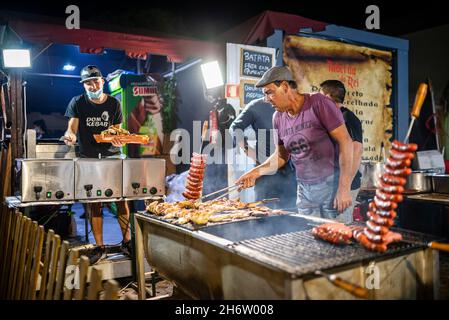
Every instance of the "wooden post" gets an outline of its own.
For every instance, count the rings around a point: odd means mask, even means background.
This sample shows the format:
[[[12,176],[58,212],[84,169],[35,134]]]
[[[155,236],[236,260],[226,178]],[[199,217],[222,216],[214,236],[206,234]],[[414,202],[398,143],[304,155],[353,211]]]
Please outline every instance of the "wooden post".
[[[138,298],[141,300],[145,300],[146,296],[145,285],[144,258],[145,260],[143,246],[144,244],[143,239],[142,228],[137,216],[138,215],[134,215],[135,237],[135,248],[136,270],[137,275],[138,293]]]
[[[24,156],[23,141],[23,127],[24,123],[23,122],[24,116],[23,112],[22,81],[22,71],[18,70],[14,70],[10,72],[10,86],[11,96],[10,98],[12,123],[11,132],[11,139],[12,155],[13,159],[21,158]]]

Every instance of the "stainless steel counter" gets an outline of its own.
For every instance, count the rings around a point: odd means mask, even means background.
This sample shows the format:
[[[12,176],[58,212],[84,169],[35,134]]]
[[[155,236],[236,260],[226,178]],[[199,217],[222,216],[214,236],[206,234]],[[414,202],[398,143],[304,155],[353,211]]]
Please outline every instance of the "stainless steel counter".
[[[422,201],[431,202],[440,204],[449,205],[449,194],[435,193],[422,193],[420,194],[407,195],[406,194],[405,199],[411,200]]]

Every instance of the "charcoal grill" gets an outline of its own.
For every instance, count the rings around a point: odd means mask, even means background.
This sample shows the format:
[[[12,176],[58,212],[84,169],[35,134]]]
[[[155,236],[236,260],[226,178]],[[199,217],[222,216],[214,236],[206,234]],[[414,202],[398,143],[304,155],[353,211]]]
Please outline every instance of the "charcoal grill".
[[[317,270],[335,274],[355,284],[364,287],[369,279],[368,267],[374,265],[380,273],[380,289],[369,290],[371,299],[401,299],[436,298],[438,290],[438,254],[425,246],[402,242],[391,245],[386,253],[369,252],[356,243],[344,246],[336,246],[313,237],[311,230],[315,225],[330,221],[296,214],[278,216],[262,217],[198,227],[188,225],[180,226],[167,222],[160,218],[136,213],[135,218],[139,287],[143,289],[143,257],[163,276],[176,282],[179,288],[193,298],[204,299],[355,299],[352,295],[330,284],[325,278],[314,275]],[[399,229],[405,239],[425,242],[432,240],[424,235]],[[140,290],[140,298],[144,298],[143,290]]]

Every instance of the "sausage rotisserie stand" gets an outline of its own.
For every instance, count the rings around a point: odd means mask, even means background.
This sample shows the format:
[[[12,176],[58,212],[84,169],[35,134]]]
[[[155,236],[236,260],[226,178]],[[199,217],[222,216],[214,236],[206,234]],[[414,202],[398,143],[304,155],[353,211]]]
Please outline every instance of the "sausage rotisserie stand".
[[[338,246],[314,238],[310,230],[315,226],[329,221],[296,214],[277,215],[262,217],[252,217],[241,220],[224,223],[209,223],[204,226],[196,227],[190,224],[176,226],[160,217],[144,213],[139,213],[135,215],[137,269],[139,285],[139,299],[145,298],[143,265],[145,256],[150,266],[163,276],[174,281],[181,290],[192,298],[205,299],[355,299],[353,295],[333,285],[324,277],[317,276],[316,271],[335,274],[355,284],[368,289],[370,299],[430,299],[438,298],[439,281],[438,253],[422,245],[400,242],[390,245],[387,252],[381,253],[366,250],[359,243],[343,246]],[[398,230],[403,236],[404,240],[411,240],[423,243],[430,241],[425,235],[405,230]]]

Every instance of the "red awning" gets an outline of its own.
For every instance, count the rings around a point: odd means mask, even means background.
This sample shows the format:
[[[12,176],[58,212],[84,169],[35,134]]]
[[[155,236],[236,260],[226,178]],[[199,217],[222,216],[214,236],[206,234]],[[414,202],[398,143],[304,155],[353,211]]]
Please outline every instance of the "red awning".
[[[105,48],[125,50],[127,55],[134,58],[145,58],[148,53],[167,56],[170,61],[175,62],[181,62],[189,58],[218,58],[224,50],[222,44],[213,43],[184,37],[154,33],[144,35],[107,31],[90,28],[84,28],[68,30],[63,24],[60,25],[41,22],[32,22],[21,20],[14,20],[9,22],[13,28],[20,36],[24,41],[35,44],[46,45],[52,43],[78,45],[81,52],[92,53],[101,53]]]
[[[236,27],[220,35],[219,39],[229,42],[243,44],[255,44],[260,41],[264,40],[268,37],[273,34],[275,29],[283,30],[288,34],[297,34],[301,28],[312,28],[313,31],[323,31],[328,23],[321,22],[296,15],[270,11],[264,11],[264,12],[248,20]]]

